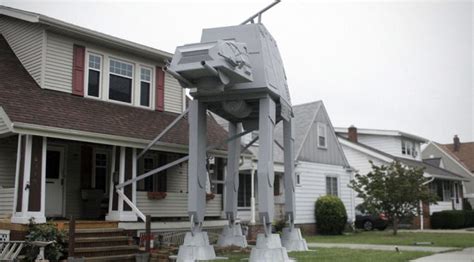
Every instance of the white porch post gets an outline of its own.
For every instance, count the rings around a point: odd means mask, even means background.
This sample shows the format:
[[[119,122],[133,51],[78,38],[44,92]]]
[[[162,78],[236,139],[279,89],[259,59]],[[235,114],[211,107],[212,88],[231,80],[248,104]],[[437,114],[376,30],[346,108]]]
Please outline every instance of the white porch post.
[[[255,169],[253,164],[252,162],[251,177],[251,215],[250,224],[254,225],[255,223],[256,225],[255,216],[256,212],[255,207],[255,180],[254,182],[255,174]]]
[[[28,224],[30,219],[33,217],[36,223],[46,223],[45,211],[46,167],[46,157],[47,141],[46,137],[41,137],[29,135],[19,135],[18,142],[18,146],[16,170],[13,213],[11,219],[12,223]],[[33,163],[35,175],[31,177],[32,169]],[[35,148],[32,147],[35,140]],[[30,194],[33,194],[30,200]],[[35,153],[33,156],[33,150]]]
[[[112,146],[111,168],[109,184],[109,197],[108,216],[106,217],[107,221],[109,216],[113,211],[113,201],[115,186],[114,176],[116,169],[115,171],[116,163],[116,146]]]
[[[119,147],[119,156],[117,157],[117,151],[118,150],[114,149],[113,156],[113,163],[111,183],[111,194],[110,192],[111,197],[109,209],[109,213],[106,217],[106,220],[119,221],[137,221],[137,215],[131,210],[124,210],[124,205],[127,205],[122,198],[118,196],[116,192],[115,183],[113,180],[114,173],[118,170],[114,170],[116,165],[117,158],[119,162],[119,168],[118,172],[119,176],[118,184],[125,183],[126,171],[129,167],[126,165],[131,165],[130,169],[132,173],[131,178],[136,177],[136,149],[134,148]],[[131,196],[128,196],[135,205],[136,203],[136,181],[131,185],[132,189]],[[116,210],[114,210],[114,201],[117,201],[117,206]],[[125,188],[121,188],[120,191],[125,194]],[[131,157],[131,161],[127,161],[129,156]]]

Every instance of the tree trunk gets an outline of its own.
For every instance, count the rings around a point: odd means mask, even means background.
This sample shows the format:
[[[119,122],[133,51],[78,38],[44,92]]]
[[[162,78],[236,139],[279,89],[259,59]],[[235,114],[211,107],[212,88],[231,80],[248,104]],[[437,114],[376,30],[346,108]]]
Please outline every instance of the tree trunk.
[[[398,218],[399,217],[395,216],[393,218],[393,235],[397,235],[398,227]]]

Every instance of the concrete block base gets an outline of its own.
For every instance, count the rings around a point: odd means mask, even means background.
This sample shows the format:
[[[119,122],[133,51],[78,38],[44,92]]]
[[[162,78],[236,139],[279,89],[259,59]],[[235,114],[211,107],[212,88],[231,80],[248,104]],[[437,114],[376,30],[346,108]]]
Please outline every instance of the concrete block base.
[[[244,248],[248,246],[247,245],[246,237],[243,235],[241,226],[240,224],[236,224],[231,227],[231,226],[227,225],[224,227],[222,232],[219,237],[217,242],[217,246],[222,247],[232,246],[236,246]]]
[[[287,228],[283,228],[282,240],[282,244],[287,250],[288,251],[308,251],[308,247],[306,242],[304,238],[302,237],[301,230],[298,228],[293,228],[290,232],[290,228],[286,227]]]
[[[184,243],[179,248],[177,260],[179,262],[193,262],[197,260],[211,260],[216,259],[215,252],[213,246],[209,244],[209,240],[208,237],[207,232],[196,232],[193,237],[192,232],[187,232],[185,236]]]
[[[286,248],[282,247],[280,238],[279,234],[273,234],[266,237],[265,234],[257,234],[257,241],[256,246],[252,249],[249,261],[252,262],[286,262],[293,261],[288,256]]]

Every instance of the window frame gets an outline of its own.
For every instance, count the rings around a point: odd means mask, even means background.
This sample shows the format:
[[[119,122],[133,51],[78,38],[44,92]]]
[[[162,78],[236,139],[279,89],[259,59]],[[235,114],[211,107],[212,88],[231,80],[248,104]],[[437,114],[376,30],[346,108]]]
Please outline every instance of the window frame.
[[[138,93],[137,96],[136,106],[141,108],[152,109],[154,108],[155,99],[154,98],[154,94],[155,79],[156,79],[155,75],[155,71],[153,67],[146,65],[140,64],[137,66],[137,70],[139,74],[139,77],[137,77],[137,88],[136,93]],[[145,82],[150,84],[149,89],[149,106],[145,106],[141,104],[141,82]],[[150,71],[150,79],[148,82],[142,80],[141,72],[142,68]]]
[[[98,52],[87,50],[86,53],[85,62],[86,68],[84,71],[84,96],[88,98],[102,100],[103,81],[104,69],[105,55],[101,54]],[[99,71],[99,85],[98,96],[92,96],[88,94],[89,92],[89,70]],[[90,68],[89,65],[90,55],[94,55],[95,56],[100,57],[101,61],[100,66],[100,70],[98,70],[94,68]]]
[[[340,180],[338,175],[328,174],[326,175],[325,176],[325,187],[326,195],[330,195],[340,197]],[[327,180],[330,179],[335,179],[336,181],[336,190],[337,190],[336,194],[331,193],[327,192]],[[331,185],[331,192],[332,190],[332,183]]]
[[[135,97],[136,83],[136,71],[135,73],[136,67],[136,63],[134,63],[130,61],[124,59],[118,58],[115,56],[109,56],[108,59],[108,75],[107,80],[108,86],[107,91],[107,95],[106,97],[107,101],[121,104],[128,105],[137,106],[134,102]],[[110,87],[111,89],[110,80],[110,75],[115,75],[115,76],[127,78],[131,80],[131,88],[130,93],[131,97],[130,98],[130,102],[126,102],[113,99],[110,98]],[[110,71],[110,65],[112,61],[131,65],[132,67],[132,75],[131,77],[124,75],[118,74]]]
[[[96,186],[96,169],[97,167],[96,162],[96,158],[98,154],[104,154],[106,157],[106,170],[105,175],[106,173],[104,195],[108,197],[109,191],[109,186],[110,180],[111,178],[109,174],[111,169],[111,159],[110,154],[107,150],[100,148],[95,148],[93,149],[92,160],[91,181],[91,188],[93,189],[97,189]]]
[[[327,124],[319,122],[317,122],[317,146],[318,148],[327,149],[328,145],[327,132]],[[325,144],[323,145],[320,144],[320,137],[324,137]],[[320,128],[321,126],[324,130],[324,136],[321,136],[320,132]]]

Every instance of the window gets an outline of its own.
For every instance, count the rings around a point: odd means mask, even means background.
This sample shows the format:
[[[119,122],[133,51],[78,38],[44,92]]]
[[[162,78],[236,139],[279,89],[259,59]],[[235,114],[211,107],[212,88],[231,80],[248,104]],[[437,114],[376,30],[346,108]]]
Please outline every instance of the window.
[[[213,160],[209,165],[209,174],[211,186],[211,192],[215,194],[223,194],[225,181],[224,180],[224,175],[225,163],[224,159],[220,158],[214,158],[214,162]]]
[[[418,153],[416,149],[416,144],[412,141],[402,140],[401,143],[401,150],[403,155],[411,156],[415,158],[417,157]]]
[[[88,74],[87,95],[93,97],[99,97],[100,92],[101,74],[101,65],[102,57],[98,55],[93,54],[89,54],[88,61],[88,69],[89,67]]]
[[[278,196],[281,195],[281,188],[280,190],[281,184],[281,176],[276,174],[275,173],[274,182],[274,196]]]
[[[331,195],[338,196],[338,181],[337,177],[326,176],[326,193],[327,195]]]
[[[251,205],[251,175],[249,174],[239,174],[239,178],[238,199],[238,207],[250,207]]]
[[[111,59],[110,61],[110,65],[109,92],[109,99],[118,101],[122,102],[131,103],[132,99],[132,94],[133,72],[133,65],[131,64]]]
[[[141,67],[140,72],[140,105],[143,106],[149,107],[151,103],[150,101],[151,99],[151,91],[152,73],[151,69]]]
[[[103,153],[95,153],[94,166],[94,178],[93,182],[94,182],[95,189],[101,189],[105,192],[106,192],[106,188],[107,182],[106,184],[107,172],[107,162],[108,164],[107,158],[107,154]]]
[[[327,137],[326,135],[327,127],[326,125],[322,123],[318,123],[317,126],[317,133],[318,139],[317,143],[318,147],[325,148],[327,148]]]
[[[158,192],[167,192],[167,174],[165,170],[156,174],[155,174],[137,182],[137,191]],[[140,164],[142,167],[143,172],[137,175],[144,174],[166,164],[167,162],[167,156],[164,154],[154,155],[152,154],[145,157]]]

